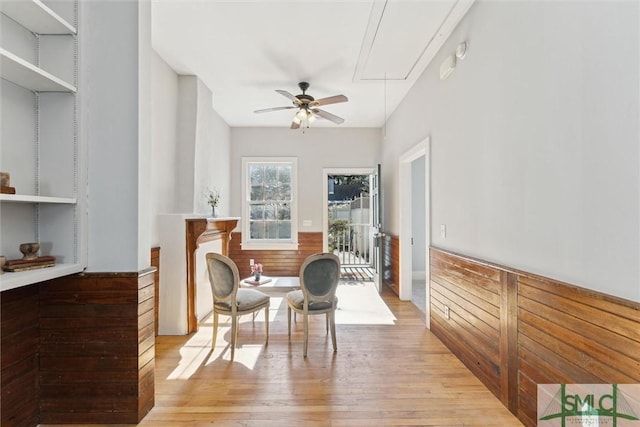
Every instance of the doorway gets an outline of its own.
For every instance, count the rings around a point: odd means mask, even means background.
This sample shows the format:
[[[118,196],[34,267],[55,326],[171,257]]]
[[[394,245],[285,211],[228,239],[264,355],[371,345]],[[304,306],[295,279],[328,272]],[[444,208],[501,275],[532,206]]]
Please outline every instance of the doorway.
[[[401,300],[413,301],[415,292],[415,298],[421,299],[415,303],[425,313],[426,327],[430,328],[429,283],[429,270],[428,249],[430,245],[430,202],[429,167],[430,163],[429,154],[430,139],[427,138],[402,154],[399,163],[399,186],[398,190],[400,197],[399,222],[400,226],[400,272],[399,296]]]
[[[364,168],[323,169],[325,207],[323,215],[323,243],[324,251],[334,253],[340,258],[343,279],[362,281],[374,281],[376,274],[374,263],[375,249],[374,236],[372,229],[374,216],[373,211],[375,200],[371,194],[374,169]]]

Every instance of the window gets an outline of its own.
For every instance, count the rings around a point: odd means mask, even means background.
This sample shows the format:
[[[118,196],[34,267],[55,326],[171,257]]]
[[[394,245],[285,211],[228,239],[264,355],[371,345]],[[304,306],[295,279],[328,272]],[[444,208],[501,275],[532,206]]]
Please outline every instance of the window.
[[[297,249],[298,244],[297,227],[297,158],[243,158],[243,204],[242,229],[243,249]]]

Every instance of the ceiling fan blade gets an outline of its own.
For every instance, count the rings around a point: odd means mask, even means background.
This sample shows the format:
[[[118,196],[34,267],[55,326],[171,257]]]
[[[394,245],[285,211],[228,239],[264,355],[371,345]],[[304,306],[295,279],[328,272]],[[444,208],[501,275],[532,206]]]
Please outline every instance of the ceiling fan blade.
[[[299,107],[289,106],[285,106],[283,107],[275,107],[263,109],[255,110],[254,113],[261,113],[275,111],[281,110],[298,108]]]
[[[320,99],[310,102],[309,105],[313,107],[344,102],[345,102],[349,101],[347,97],[343,95],[337,95],[329,97]]]
[[[291,124],[290,129],[296,129],[300,128],[300,120],[295,117],[294,118]]]
[[[334,123],[338,124],[342,124],[344,121],[344,119],[328,112],[320,109],[315,108],[311,110],[311,111],[318,116],[331,121]]]
[[[286,97],[292,101],[297,105],[300,105],[300,101],[298,98],[287,91],[285,90],[277,90],[275,91]]]

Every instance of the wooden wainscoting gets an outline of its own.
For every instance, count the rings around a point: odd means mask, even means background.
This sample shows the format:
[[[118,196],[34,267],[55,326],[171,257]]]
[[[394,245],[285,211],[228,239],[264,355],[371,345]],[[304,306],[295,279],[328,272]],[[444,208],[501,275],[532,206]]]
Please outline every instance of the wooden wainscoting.
[[[382,239],[382,245],[383,283],[387,286],[397,295],[399,295],[399,268],[400,264],[399,237],[386,233]]]
[[[506,368],[501,353],[501,333],[506,327],[506,319],[501,319],[501,307],[502,291],[500,271],[495,268],[445,253],[431,250],[431,329],[452,351],[497,397],[501,398],[501,380]],[[447,307],[449,311],[448,318],[446,311]]]
[[[535,426],[537,422],[537,385],[545,383],[640,383],[640,304],[539,276],[432,248],[430,252],[431,278],[431,329],[472,372],[527,426]],[[449,319],[445,313],[445,306],[449,308]]]
[[[155,313],[154,317],[155,327],[155,335],[158,336],[158,327],[159,299],[160,291],[159,293],[160,275],[160,247],[151,247],[150,262],[152,267],[155,268],[154,279],[154,305]]]
[[[39,396],[38,370],[39,332],[39,310],[38,285],[32,285],[0,293],[0,342],[1,356],[0,387],[1,391],[0,412],[0,425],[4,426],[31,427],[37,425],[40,419],[38,396]]]
[[[41,423],[138,423],[154,405],[154,357],[155,353],[154,314],[154,268],[138,273],[88,273],[56,279],[40,285],[40,401]]]
[[[583,384],[606,383],[640,383],[640,304],[533,275],[521,273],[517,275],[518,291],[518,379],[519,403],[517,416],[528,425],[536,425],[536,400],[537,384],[576,383]]]
[[[298,276],[300,267],[302,263],[308,256],[323,251],[323,241],[322,232],[316,232],[298,233],[299,245],[298,250],[242,250],[241,245],[242,238],[240,232],[233,232],[229,248],[229,257],[237,264],[241,277],[249,277],[251,273],[249,261],[253,259],[257,262],[263,264],[264,268],[263,274],[267,276]]]

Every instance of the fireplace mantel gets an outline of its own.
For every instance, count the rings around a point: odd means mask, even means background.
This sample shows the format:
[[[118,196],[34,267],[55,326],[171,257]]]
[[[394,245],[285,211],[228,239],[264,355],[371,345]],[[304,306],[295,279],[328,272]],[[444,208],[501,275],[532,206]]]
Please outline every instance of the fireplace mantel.
[[[160,233],[160,289],[159,293],[158,334],[163,335],[184,335],[198,330],[198,318],[206,314],[203,308],[198,314],[198,308],[204,300],[198,304],[198,282],[201,290],[205,290],[203,280],[205,266],[201,255],[196,256],[198,248],[213,242],[214,244],[206,251],[216,251],[228,256],[231,233],[237,225],[240,218],[236,217],[213,218],[200,215],[178,214],[162,214],[157,216]]]

